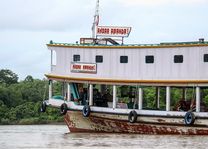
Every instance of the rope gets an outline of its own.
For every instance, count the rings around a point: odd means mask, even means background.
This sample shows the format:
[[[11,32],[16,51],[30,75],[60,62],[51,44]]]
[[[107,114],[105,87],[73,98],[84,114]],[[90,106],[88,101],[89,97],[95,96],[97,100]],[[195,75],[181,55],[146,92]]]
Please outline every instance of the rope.
[[[44,102],[46,95],[46,89],[47,85],[46,82],[44,88],[43,100]]]

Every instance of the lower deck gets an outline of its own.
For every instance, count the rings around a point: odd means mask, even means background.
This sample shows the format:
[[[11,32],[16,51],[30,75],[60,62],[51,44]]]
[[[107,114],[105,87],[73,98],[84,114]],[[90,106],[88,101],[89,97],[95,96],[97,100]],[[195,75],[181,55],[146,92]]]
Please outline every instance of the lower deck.
[[[185,112],[189,111],[196,112],[208,112],[208,87],[204,86],[200,86],[197,84],[190,86],[191,85],[183,86],[159,86],[157,83],[155,86],[149,85],[124,84],[92,84],[89,82],[82,82],[77,83],[77,82],[54,81],[50,80],[49,83],[49,99],[55,99],[66,102],[73,102],[77,107],[87,105],[91,107],[99,107],[103,109],[107,108],[108,110],[113,109],[113,110],[118,109],[126,110],[130,109],[139,110],[146,110],[161,111],[172,112],[170,111]],[[59,92],[53,92],[53,88],[58,88]]]
[[[129,133],[152,134],[208,134],[208,87],[196,85],[192,86],[188,85],[189,86],[161,86],[163,85],[152,86],[147,84],[142,86],[133,84],[95,84],[83,82],[67,82],[63,80],[55,81],[49,80],[49,99],[45,101],[45,105],[60,108],[61,114],[65,114],[65,120],[71,132],[116,132]],[[57,88],[55,93],[52,88]]]

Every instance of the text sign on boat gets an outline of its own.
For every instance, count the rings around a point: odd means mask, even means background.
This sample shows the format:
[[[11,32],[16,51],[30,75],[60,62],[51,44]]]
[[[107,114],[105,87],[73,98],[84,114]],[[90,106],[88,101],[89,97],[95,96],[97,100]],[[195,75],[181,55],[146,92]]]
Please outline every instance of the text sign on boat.
[[[82,73],[97,73],[97,64],[91,63],[78,63],[72,62],[71,65],[71,72]]]
[[[121,27],[105,26],[98,26],[97,29],[97,36],[106,36],[121,37],[128,37],[131,31],[131,27]]]

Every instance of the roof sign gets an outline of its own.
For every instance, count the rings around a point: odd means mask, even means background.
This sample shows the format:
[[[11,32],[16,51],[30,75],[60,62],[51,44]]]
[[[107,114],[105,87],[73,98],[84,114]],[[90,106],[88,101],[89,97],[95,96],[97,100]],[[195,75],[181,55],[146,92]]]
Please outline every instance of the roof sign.
[[[97,29],[97,36],[104,36],[119,37],[128,37],[131,31],[131,27],[124,27],[108,26],[98,26]]]

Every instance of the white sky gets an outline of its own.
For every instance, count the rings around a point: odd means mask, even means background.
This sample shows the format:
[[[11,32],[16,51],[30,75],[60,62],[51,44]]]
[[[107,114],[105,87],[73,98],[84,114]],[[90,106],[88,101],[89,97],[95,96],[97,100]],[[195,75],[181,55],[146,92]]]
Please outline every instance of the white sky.
[[[91,37],[91,29],[95,8],[96,0],[0,0],[0,69],[10,69],[17,74],[22,81],[27,75],[31,75],[35,78],[44,78],[44,74],[49,72],[50,68],[50,53],[47,49],[46,45],[51,40],[58,42],[74,43],[79,40],[80,37]],[[208,0],[100,0],[100,25],[128,26],[132,26],[132,31],[128,39],[125,40],[125,43],[136,43],[138,44],[168,42],[189,41],[195,41],[201,38],[208,40]]]

